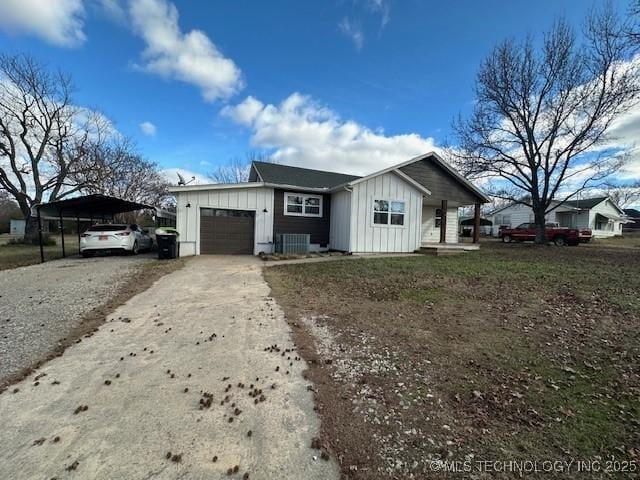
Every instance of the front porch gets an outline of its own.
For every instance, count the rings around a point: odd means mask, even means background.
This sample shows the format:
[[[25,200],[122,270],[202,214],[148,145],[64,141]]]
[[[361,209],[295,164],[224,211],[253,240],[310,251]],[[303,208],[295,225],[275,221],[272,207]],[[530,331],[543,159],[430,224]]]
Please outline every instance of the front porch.
[[[427,242],[421,244],[419,252],[425,254],[429,254],[439,256],[460,254],[471,251],[476,251],[480,249],[480,245],[477,243],[431,243]]]
[[[440,200],[426,197],[423,199],[422,212],[421,237],[421,251],[454,252],[458,253],[479,249],[480,223],[480,203],[474,204],[473,230],[472,244],[463,244],[459,242],[459,222],[458,215],[460,207],[468,206],[468,203],[450,200]]]

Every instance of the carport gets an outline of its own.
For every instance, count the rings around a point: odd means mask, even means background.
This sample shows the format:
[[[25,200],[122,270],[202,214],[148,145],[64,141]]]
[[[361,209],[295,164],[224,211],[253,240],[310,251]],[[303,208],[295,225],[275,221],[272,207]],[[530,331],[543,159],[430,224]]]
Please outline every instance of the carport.
[[[45,262],[43,244],[42,217],[50,217],[59,219],[61,236],[62,256],[66,257],[64,234],[63,221],[76,220],[78,228],[78,251],[80,248],[80,219],[88,219],[92,224],[94,220],[106,221],[113,220],[114,215],[122,213],[140,210],[153,210],[157,224],[158,211],[155,207],[110,196],[98,194],[92,194],[38,205],[34,207],[37,219],[41,262]]]

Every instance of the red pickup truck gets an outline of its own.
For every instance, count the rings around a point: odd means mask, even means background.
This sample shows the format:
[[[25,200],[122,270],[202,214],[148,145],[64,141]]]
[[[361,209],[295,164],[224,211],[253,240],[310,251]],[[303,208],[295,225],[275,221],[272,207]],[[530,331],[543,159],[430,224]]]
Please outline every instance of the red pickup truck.
[[[564,227],[560,227],[556,224],[547,222],[545,230],[547,240],[558,246],[562,246],[567,245],[574,246],[580,243],[587,243],[591,240],[592,232],[590,229],[580,229]],[[534,241],[536,237],[536,231],[537,227],[535,223],[524,223],[514,228],[501,228],[499,235],[504,243],[508,243],[514,241]]]

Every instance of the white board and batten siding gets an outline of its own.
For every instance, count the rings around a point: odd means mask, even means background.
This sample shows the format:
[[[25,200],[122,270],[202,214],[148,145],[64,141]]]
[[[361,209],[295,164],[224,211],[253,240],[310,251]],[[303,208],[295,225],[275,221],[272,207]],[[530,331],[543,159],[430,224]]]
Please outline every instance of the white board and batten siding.
[[[180,234],[180,256],[200,255],[200,208],[214,208],[255,211],[254,248],[254,255],[261,252],[270,253],[273,249],[273,220],[274,196],[272,188],[256,187],[252,188],[236,188],[186,191],[176,193],[177,201],[177,229]]]
[[[447,208],[447,219],[445,239],[445,243],[458,243],[458,225],[459,221],[458,217],[459,213],[459,208]]]
[[[348,250],[357,253],[392,252],[413,252],[421,247],[422,192],[411,185],[394,173],[389,172],[353,185],[350,200],[350,221],[349,230],[350,246]],[[376,199],[405,201],[405,221],[403,226],[376,225],[373,222],[373,204]]]

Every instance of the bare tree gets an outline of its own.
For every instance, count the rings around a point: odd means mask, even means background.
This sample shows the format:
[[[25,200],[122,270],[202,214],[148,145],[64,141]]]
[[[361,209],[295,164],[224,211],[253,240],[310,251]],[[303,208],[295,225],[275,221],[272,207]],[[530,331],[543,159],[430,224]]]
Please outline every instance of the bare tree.
[[[603,185],[603,190],[606,195],[610,197],[613,202],[620,208],[626,208],[640,202],[640,179],[629,183],[607,182]]]
[[[627,33],[631,41],[637,45],[640,45],[640,0],[632,0],[630,4],[629,11],[629,15],[631,19]]]
[[[529,206],[533,209],[537,231],[536,242],[545,243],[545,214],[557,207],[552,200],[565,201],[587,188],[602,181],[619,169],[626,156],[614,153],[607,146],[610,139],[608,134],[612,121],[635,105],[640,97],[639,62],[632,59],[633,45],[623,33],[628,26],[619,20],[610,6],[593,13],[585,21],[583,41],[580,45],[575,33],[565,21],[558,20],[546,34],[540,48],[536,48],[532,37],[521,43],[509,39],[498,45],[480,66],[475,88],[477,100],[470,118],[457,120],[454,125],[459,141],[459,148],[451,150],[454,162],[468,175],[487,180],[489,193],[496,197]]]
[[[82,190],[84,185],[78,182],[80,169],[85,168],[83,161],[87,152],[103,139],[111,129],[106,119],[98,114],[73,105],[71,98],[71,82],[68,76],[59,72],[51,72],[31,57],[0,55],[0,187],[16,200],[24,218],[27,219],[26,236],[34,235],[35,229],[31,217],[31,207],[39,203],[58,200]]]
[[[87,150],[81,162],[82,167],[72,174],[73,182],[82,185],[82,193],[99,193],[150,205],[159,206],[165,205],[169,199],[168,180],[160,173],[156,164],[143,158],[134,148],[129,140],[123,137],[118,137],[111,141],[92,144],[91,148]]]
[[[266,153],[251,151],[246,154],[244,159],[237,157],[231,158],[228,163],[217,167],[209,176],[217,183],[242,183],[248,181],[251,164],[254,161],[270,162],[272,161]]]

